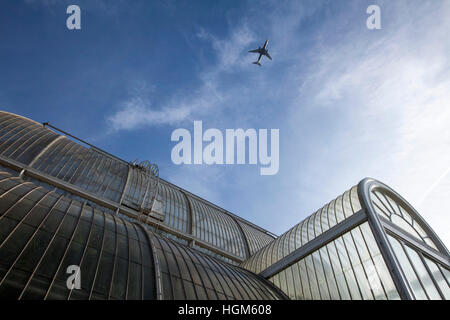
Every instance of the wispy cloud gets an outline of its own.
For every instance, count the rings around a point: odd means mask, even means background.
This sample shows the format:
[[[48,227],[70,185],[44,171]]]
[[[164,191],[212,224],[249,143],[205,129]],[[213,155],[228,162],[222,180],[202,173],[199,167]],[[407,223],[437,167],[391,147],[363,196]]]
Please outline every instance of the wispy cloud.
[[[221,39],[200,28],[196,36],[212,47],[217,61],[212,65],[206,66],[197,76],[201,84],[187,96],[182,97],[175,92],[164,105],[153,104],[148,93],[135,89],[128,99],[120,103],[118,110],[106,119],[113,131],[135,129],[146,126],[169,125],[179,124],[188,120],[192,120],[196,117],[204,118],[210,116],[214,117],[231,104],[223,103],[233,95],[228,90],[222,86],[221,76],[223,72],[234,72],[248,64],[248,57],[244,55],[248,46],[254,39],[253,33],[244,25],[233,31],[229,37]]]
[[[415,2],[410,11],[410,3],[398,2],[384,6],[384,26],[382,30],[371,33],[351,30],[340,38],[338,43],[318,42],[316,49],[317,55],[305,75],[296,100],[292,105],[293,114],[291,122],[293,126],[306,117],[311,122],[329,129],[310,139],[323,141],[324,145],[317,144],[310,149],[317,158],[312,162],[304,161],[303,167],[311,169],[302,171],[297,191],[320,188],[326,180],[328,188],[337,190],[342,181],[357,180],[365,176],[372,176],[385,182],[393,187],[417,208],[445,240],[450,244],[450,234],[447,227],[450,223],[450,216],[430,203],[431,199],[422,203],[418,201],[429,187],[433,186],[434,198],[444,198],[450,194],[447,176],[442,177],[450,162],[450,64],[450,39],[446,33],[450,26],[448,18],[450,7],[448,2]],[[299,109],[298,104],[305,106]],[[293,140],[300,138],[293,136]]]
[[[202,28],[196,35],[201,39],[210,42],[215,51],[217,59],[217,63],[211,69],[206,71],[204,75],[212,75],[217,76],[217,72],[226,71],[230,72],[248,65],[248,55],[246,55],[249,44],[255,41],[255,34],[249,28],[247,24],[243,24],[232,30],[231,34],[227,38],[223,39],[218,38],[218,37]]]
[[[138,97],[132,97],[127,101],[122,104],[122,108],[112,116],[108,118],[114,130],[126,130],[135,129],[144,126],[148,126],[169,124],[173,124],[181,121],[187,118],[192,112],[191,108],[186,107],[170,108],[164,108],[160,110],[154,110],[151,108],[151,104],[149,100],[145,98],[137,96]]]

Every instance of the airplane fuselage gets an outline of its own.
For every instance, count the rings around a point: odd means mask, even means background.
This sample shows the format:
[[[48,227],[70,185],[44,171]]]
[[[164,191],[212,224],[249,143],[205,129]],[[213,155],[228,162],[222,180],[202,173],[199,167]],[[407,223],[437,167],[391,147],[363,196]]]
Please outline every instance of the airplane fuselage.
[[[259,53],[264,55],[268,53],[268,50],[266,49],[268,44],[268,40],[266,40],[262,48],[260,46],[259,49]]]
[[[263,55],[267,56],[271,61],[272,59],[269,54],[267,49],[268,41],[267,39],[262,47],[258,47],[258,49],[252,50],[248,52],[257,53],[259,54],[258,60],[252,63],[259,65],[260,66],[261,66],[260,62],[261,58]]]

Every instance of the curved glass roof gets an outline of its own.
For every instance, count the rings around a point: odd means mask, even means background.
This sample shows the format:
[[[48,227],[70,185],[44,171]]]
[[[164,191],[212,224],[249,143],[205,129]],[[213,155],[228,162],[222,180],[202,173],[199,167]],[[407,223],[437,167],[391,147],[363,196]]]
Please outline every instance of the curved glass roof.
[[[357,186],[354,186],[343,194],[321,208],[262,249],[261,249],[240,265],[254,272],[259,273],[276,262],[285,257],[290,253],[299,248],[334,226],[338,223],[349,217],[360,210],[361,208],[357,192]]]
[[[101,210],[92,207],[86,202],[80,202],[22,179],[4,171],[0,171],[0,271],[0,296],[6,296],[12,299],[281,299],[286,297],[268,281],[250,272],[209,256],[148,231],[142,223],[132,223]],[[66,284],[67,268],[71,265],[80,266],[81,289],[69,289]]]

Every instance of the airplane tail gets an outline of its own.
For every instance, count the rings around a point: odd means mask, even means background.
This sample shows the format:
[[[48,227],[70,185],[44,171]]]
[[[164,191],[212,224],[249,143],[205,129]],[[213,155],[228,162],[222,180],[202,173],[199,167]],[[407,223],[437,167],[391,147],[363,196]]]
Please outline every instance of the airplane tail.
[[[255,64],[259,66],[261,66],[261,64],[257,61],[253,62],[253,64]]]

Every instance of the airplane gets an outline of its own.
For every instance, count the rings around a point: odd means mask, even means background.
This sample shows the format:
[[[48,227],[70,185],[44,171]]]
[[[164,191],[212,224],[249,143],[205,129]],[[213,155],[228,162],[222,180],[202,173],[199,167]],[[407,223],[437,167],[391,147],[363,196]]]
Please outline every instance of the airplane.
[[[270,59],[271,60],[272,60],[271,56],[269,54],[267,49],[268,41],[269,40],[266,40],[262,48],[260,47],[257,49],[248,51],[248,52],[253,53],[259,53],[259,56],[257,61],[253,62],[253,64],[257,64],[257,65],[261,66],[260,61],[260,60],[263,54],[264,55]]]

